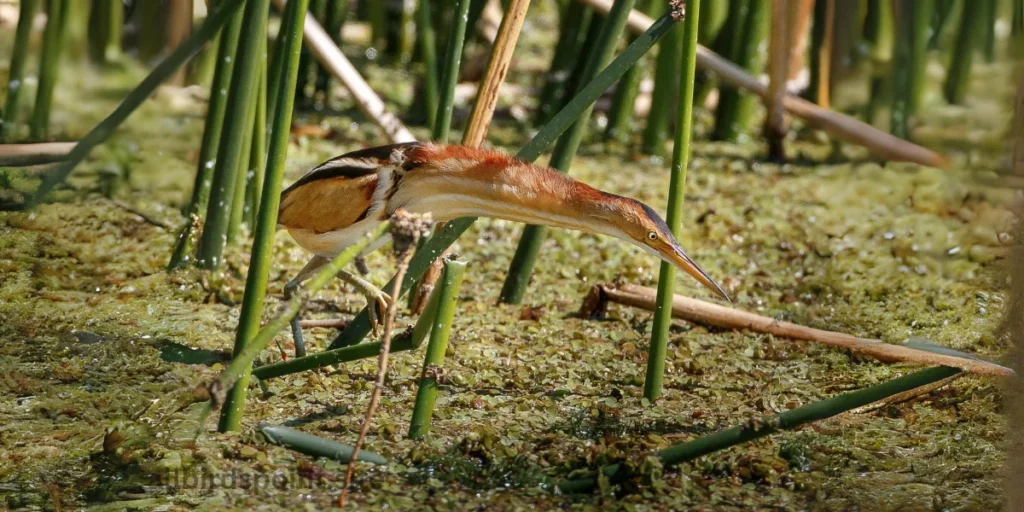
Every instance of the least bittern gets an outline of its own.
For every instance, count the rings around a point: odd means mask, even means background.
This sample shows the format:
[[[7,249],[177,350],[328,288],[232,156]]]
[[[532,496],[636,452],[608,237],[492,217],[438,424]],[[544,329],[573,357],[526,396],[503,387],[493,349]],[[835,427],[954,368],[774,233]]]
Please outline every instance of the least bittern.
[[[548,168],[536,166],[499,152],[458,146],[426,143],[405,143],[362,149],[330,159],[312,170],[283,192],[278,221],[301,247],[316,255],[285,288],[288,293],[317,270],[400,208],[413,213],[430,213],[435,221],[446,221],[462,217],[489,217],[608,235],[627,241],[688,273],[700,283],[728,300],[726,293],[684,252],[663,220],[653,209],[634,199],[603,192]],[[364,279],[343,271],[338,276],[358,288],[367,298],[372,323],[377,324],[374,304],[384,310],[392,299]],[[293,324],[297,353],[303,353],[300,331],[297,320]]]

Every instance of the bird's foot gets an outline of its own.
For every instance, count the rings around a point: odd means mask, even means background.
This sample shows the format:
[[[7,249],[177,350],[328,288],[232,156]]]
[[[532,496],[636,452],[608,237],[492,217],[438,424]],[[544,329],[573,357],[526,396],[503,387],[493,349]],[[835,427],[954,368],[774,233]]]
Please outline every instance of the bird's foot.
[[[367,302],[367,310],[372,331],[374,336],[377,336],[379,327],[383,325],[388,311],[393,301],[389,295],[379,289],[373,288],[373,289],[364,291]]]

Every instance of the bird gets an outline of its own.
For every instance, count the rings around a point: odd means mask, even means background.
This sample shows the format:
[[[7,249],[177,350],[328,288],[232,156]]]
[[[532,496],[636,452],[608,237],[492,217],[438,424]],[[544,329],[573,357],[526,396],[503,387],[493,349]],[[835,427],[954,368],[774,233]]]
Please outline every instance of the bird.
[[[419,214],[430,214],[435,221],[448,221],[463,217],[486,217],[574,230],[619,238],[681,269],[716,294],[729,301],[728,295],[682,248],[663,219],[651,207],[634,199],[602,191],[549,168],[535,165],[496,150],[423,142],[409,142],[365,148],[334,157],[315,167],[282,192],[277,225],[287,231],[297,244],[314,256],[284,288],[287,296],[328,262],[400,209]],[[338,277],[354,286],[366,296],[373,326],[379,323],[374,306],[385,312],[392,298],[361,277],[342,270]],[[304,353],[298,320],[292,320],[297,356]],[[363,252],[370,252],[387,242],[380,239]]]

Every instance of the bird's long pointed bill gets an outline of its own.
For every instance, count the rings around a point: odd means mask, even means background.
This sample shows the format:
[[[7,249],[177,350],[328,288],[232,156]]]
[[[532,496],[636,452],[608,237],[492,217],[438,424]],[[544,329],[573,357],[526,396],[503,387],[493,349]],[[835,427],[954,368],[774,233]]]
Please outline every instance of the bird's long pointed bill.
[[[687,273],[709,289],[715,292],[726,300],[731,302],[730,298],[720,286],[695,262],[679,247],[675,246],[670,256],[670,262]]]

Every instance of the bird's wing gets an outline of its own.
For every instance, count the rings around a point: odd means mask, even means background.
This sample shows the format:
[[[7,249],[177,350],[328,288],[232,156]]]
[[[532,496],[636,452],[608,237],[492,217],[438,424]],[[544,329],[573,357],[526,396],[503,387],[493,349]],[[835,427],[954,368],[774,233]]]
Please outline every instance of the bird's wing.
[[[311,170],[282,193],[282,197],[288,194],[293,190],[315,181],[340,177],[354,178],[376,173],[379,167],[388,163],[393,152],[397,149],[408,151],[413,148],[421,146],[420,142],[412,142],[387,145],[362,149],[338,156],[324,162]]]
[[[282,199],[277,224],[289,229],[304,229],[319,233],[341,230],[363,219],[371,209],[373,192],[377,188],[377,174],[367,174],[353,177],[343,175],[322,179],[296,187],[292,187]]]

